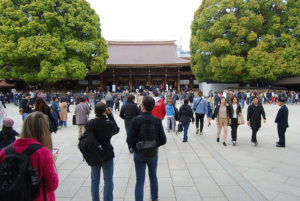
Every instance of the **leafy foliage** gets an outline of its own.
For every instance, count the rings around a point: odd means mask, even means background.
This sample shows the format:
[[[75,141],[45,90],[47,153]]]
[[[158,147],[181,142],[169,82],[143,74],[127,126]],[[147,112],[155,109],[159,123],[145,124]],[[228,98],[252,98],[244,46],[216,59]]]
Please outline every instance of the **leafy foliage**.
[[[66,78],[75,80],[84,78],[88,69],[94,72],[100,73],[105,70],[107,58],[108,58],[106,41],[101,35],[100,22],[99,17],[85,0],[0,0],[0,78],[20,78],[28,82],[40,81],[53,82]]]
[[[191,59],[191,68],[196,77],[199,81],[212,80],[223,82],[245,82],[259,80],[271,81],[280,77],[291,76],[300,76],[300,70],[300,1],[294,0],[203,0],[199,9],[195,12],[193,21],[191,26],[192,34],[190,45],[192,58]]]

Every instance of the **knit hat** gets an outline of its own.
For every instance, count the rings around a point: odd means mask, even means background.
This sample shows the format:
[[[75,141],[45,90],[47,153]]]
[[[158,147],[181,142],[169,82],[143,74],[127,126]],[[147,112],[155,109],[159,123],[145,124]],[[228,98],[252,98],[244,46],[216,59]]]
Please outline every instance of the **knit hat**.
[[[4,118],[3,121],[3,126],[7,127],[11,127],[15,124],[14,123],[13,119],[9,118]]]

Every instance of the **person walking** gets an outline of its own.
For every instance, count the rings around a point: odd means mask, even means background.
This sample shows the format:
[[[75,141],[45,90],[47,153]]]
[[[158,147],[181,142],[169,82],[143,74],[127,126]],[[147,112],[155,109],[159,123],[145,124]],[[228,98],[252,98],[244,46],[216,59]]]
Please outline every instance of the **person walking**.
[[[54,132],[56,133],[57,131],[58,123],[57,121],[53,116],[50,108],[44,99],[40,97],[37,97],[35,101],[34,107],[34,111],[38,111],[41,112],[47,116],[48,116],[49,124],[49,129],[50,133]]]
[[[189,104],[189,99],[187,98],[185,99],[184,100],[184,104],[180,107],[179,112],[179,116],[178,118],[180,123],[182,123],[184,129],[184,133],[183,142],[187,142],[188,140],[188,133],[189,125],[191,121],[191,119],[194,124],[194,119],[193,112]]]
[[[59,104],[60,110],[61,110],[59,114],[60,118],[59,119],[59,126],[62,127],[67,127],[67,118],[68,114],[67,113],[68,105],[65,98],[62,98],[60,103]]]
[[[61,111],[60,107],[59,106],[59,99],[57,97],[53,97],[53,103],[51,105],[52,115],[55,120],[56,120],[58,127],[59,128],[60,128],[59,123],[59,115]]]
[[[170,131],[170,127],[172,128],[172,132],[175,132],[175,108],[173,104],[172,98],[169,98],[168,101],[168,105],[167,103],[166,108],[167,124],[167,130],[169,134]]]
[[[79,97],[79,104],[76,105],[75,110],[76,119],[76,123],[78,126],[78,139],[82,136],[85,131],[85,125],[88,120],[88,117],[90,113],[90,109],[88,105],[83,102],[85,102],[85,98],[81,97]]]
[[[58,155],[58,153],[52,154],[53,146],[51,138],[48,127],[49,127],[47,116],[40,112],[33,112],[27,116],[24,120],[22,131],[19,138],[11,145],[0,151],[0,165],[8,154],[16,153],[18,154],[23,153],[30,150],[35,150],[30,156],[30,160],[33,168],[36,168],[38,171],[38,178],[40,185],[39,192],[40,190],[39,196],[33,200],[36,201],[41,201],[45,200],[50,201],[55,201],[55,190],[57,189],[59,180],[55,165]]]
[[[158,92],[156,91],[154,92],[153,93],[153,98],[155,101],[155,105],[152,111],[152,115],[161,119],[162,120],[163,120],[166,114],[166,109],[164,101],[162,98],[158,97]]]
[[[280,108],[277,114],[275,121],[276,124],[277,122],[277,128],[279,140],[276,144],[276,147],[285,147],[285,134],[286,130],[289,126],[288,121],[288,116],[289,112],[287,107],[285,103],[286,99],[284,97],[280,97],[282,98],[279,98],[279,103],[277,104],[281,107]]]
[[[86,131],[89,133],[94,133],[97,140],[105,152],[105,161],[100,163],[97,165],[91,166],[91,189],[92,201],[100,201],[99,194],[100,176],[100,172],[102,168],[104,181],[103,200],[106,201],[113,201],[113,192],[114,186],[113,182],[114,162],[113,160],[115,156],[114,154],[113,147],[111,143],[111,139],[113,135],[117,134],[119,132],[119,128],[111,112],[110,108],[106,108],[106,104],[100,102],[95,105],[95,110],[96,118],[87,122],[86,127]]]
[[[252,135],[251,142],[256,146],[258,145],[257,138],[257,133],[259,129],[261,126],[261,115],[263,118],[264,123],[266,123],[266,117],[264,109],[262,105],[258,104],[258,99],[255,95],[252,99],[252,104],[248,107],[247,114],[247,122],[248,126],[250,126],[252,130]]]
[[[207,114],[207,103],[204,97],[203,96],[203,92],[201,91],[199,91],[198,94],[199,97],[194,99],[193,104],[193,108],[192,106],[194,113],[195,111],[196,119],[196,134],[199,134],[199,130],[200,132],[200,135],[203,135],[203,131],[204,121],[205,114]],[[199,120],[200,122],[200,130],[199,129]]]
[[[22,112],[22,116],[23,122],[27,116],[32,112],[33,105],[30,100],[31,95],[29,94],[25,94],[25,98],[22,100],[20,105],[20,109]]]
[[[106,106],[111,108],[112,111],[114,104],[113,97],[110,91],[108,91],[106,96],[105,97],[106,102]]]
[[[145,170],[147,164],[150,183],[151,199],[153,201],[158,201],[158,185],[157,174],[158,152],[158,147],[164,145],[167,141],[162,124],[162,120],[150,114],[155,105],[155,100],[149,96],[144,96],[142,104],[142,114],[135,118],[131,120],[127,140],[128,146],[134,147],[134,159],[136,175],[135,196],[135,201],[143,201],[145,176]],[[148,150],[140,144],[145,144],[140,141],[146,136],[150,140],[154,140],[156,145],[151,146]]]
[[[233,146],[235,146],[236,145],[237,137],[238,119],[238,116],[241,112],[242,114],[242,107],[240,103],[238,102],[238,98],[235,96],[233,96],[231,100],[230,109],[230,115],[231,125],[230,123],[231,129],[231,134]]]
[[[227,146],[226,142],[228,127],[229,124],[230,126],[231,121],[229,117],[230,117],[230,112],[229,108],[226,104],[226,100],[225,97],[222,97],[221,100],[220,105],[217,106],[214,112],[212,119],[216,119],[217,127],[217,142],[221,141],[220,140],[220,134],[223,127],[224,136],[223,134],[223,145],[226,146]]]
[[[15,131],[12,127],[13,127],[14,123],[13,119],[8,118],[4,118],[3,120],[3,124],[2,129],[0,132],[0,150],[5,147],[11,144],[16,140],[16,136],[19,136],[19,133]]]
[[[128,137],[130,122],[132,119],[140,114],[140,111],[135,103],[135,96],[131,95],[129,95],[125,104],[126,105],[122,105],[120,113],[120,116],[123,120],[124,118],[126,133]],[[131,154],[132,153],[134,152],[134,148],[129,146],[128,147],[128,148]]]
[[[211,125],[211,123],[210,123],[212,119],[213,111],[213,109],[212,96],[209,96],[207,102],[207,119],[208,127],[212,126]]]

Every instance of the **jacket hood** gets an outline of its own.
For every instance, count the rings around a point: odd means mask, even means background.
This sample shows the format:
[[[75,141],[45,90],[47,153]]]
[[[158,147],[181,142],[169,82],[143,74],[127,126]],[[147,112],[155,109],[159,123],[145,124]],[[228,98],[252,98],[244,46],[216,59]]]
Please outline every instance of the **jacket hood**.
[[[159,97],[154,97],[155,103],[156,103],[162,98]]]

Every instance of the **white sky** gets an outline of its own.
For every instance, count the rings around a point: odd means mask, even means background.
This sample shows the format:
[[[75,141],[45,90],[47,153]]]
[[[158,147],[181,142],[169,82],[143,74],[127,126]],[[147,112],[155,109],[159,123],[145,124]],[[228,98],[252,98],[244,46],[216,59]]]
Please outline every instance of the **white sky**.
[[[190,27],[194,13],[200,5],[202,0],[87,0],[96,11],[100,18],[102,34],[106,40],[129,40],[133,41],[146,40],[177,40],[177,44],[180,45],[180,40],[182,44],[182,49],[189,50],[190,33],[191,35]]]

